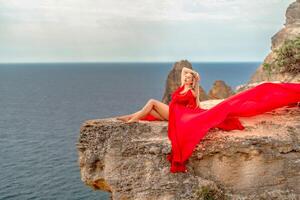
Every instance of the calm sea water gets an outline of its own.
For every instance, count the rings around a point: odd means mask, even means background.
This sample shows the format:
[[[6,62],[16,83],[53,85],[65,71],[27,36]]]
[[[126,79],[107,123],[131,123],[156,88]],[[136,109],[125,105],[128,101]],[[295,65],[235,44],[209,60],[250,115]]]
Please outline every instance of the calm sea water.
[[[163,94],[167,76],[174,63],[96,63],[36,64],[0,64],[0,147],[1,151],[0,160],[0,199],[108,199],[108,193],[93,190],[84,184],[80,178],[80,171],[77,161],[77,153],[76,144],[79,134],[80,125],[86,120],[111,117],[137,111],[151,98],[161,100]],[[251,63],[193,63],[193,68],[200,73],[202,79],[200,83],[207,92],[210,88],[214,80],[221,79],[234,88],[238,85],[247,82],[260,63],[253,62]]]

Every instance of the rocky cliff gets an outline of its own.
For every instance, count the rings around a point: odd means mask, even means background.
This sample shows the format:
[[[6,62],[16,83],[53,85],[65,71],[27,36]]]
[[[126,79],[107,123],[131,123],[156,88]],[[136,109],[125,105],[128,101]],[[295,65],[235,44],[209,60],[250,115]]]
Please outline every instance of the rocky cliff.
[[[78,163],[80,167],[81,178],[84,183],[95,189],[110,192],[113,200],[189,200],[212,199],[241,199],[245,200],[260,199],[288,199],[295,200],[300,199],[300,108],[294,107],[283,107],[257,116],[240,119],[245,127],[243,131],[236,130],[228,132],[216,129],[211,129],[199,144],[191,156],[187,165],[188,173],[179,173],[173,174],[169,172],[170,166],[166,158],[171,149],[171,144],[167,137],[168,125],[166,121],[157,121],[153,122],[141,121],[139,123],[127,124],[114,118],[88,120],[81,125],[77,146],[78,152]],[[275,58],[273,51],[281,45],[284,40],[299,35],[300,0],[289,6],[286,13],[286,23],[284,28],[272,37],[272,51],[264,61],[269,61]],[[226,98],[234,93],[222,81],[216,81],[210,92],[210,98],[200,86],[201,95],[200,99],[202,107],[209,108],[224,100],[224,99],[203,101],[212,98]],[[170,102],[170,93],[179,86],[182,66],[193,69],[188,61],[184,60],[175,63],[172,70],[169,74],[166,83],[166,89],[162,101],[166,103]],[[247,84],[239,88],[240,91],[255,86],[262,81],[269,81],[273,82],[286,81],[293,82],[299,78],[285,74],[275,74],[269,79],[260,66]]]
[[[205,138],[199,143],[187,165],[189,172],[173,174],[169,172],[169,164],[166,158],[171,146],[167,136],[167,121],[150,122],[146,121],[130,124],[126,124],[113,118],[89,120],[83,123],[81,127],[77,145],[81,178],[84,183],[96,189],[110,192],[113,200],[143,200],[147,199],[162,200],[223,199],[300,199],[300,111],[299,107],[283,107],[258,116],[245,118],[240,118],[246,129],[242,131],[236,130],[227,132],[216,129],[210,129]],[[202,101],[202,107],[210,108],[223,100]]]
[[[286,11],[286,23],[285,23],[283,28],[274,35],[271,40],[272,44],[271,48],[271,52],[267,55],[264,61],[266,63],[271,63],[276,57],[276,55],[275,50],[281,47],[283,43],[287,40],[297,38],[295,37],[300,36],[300,0],[297,0],[297,1],[289,5],[289,6]],[[263,70],[263,65],[261,65],[252,76],[248,84],[265,81],[273,81],[294,82],[300,80],[300,74],[278,73],[273,73],[270,77],[267,72]]]

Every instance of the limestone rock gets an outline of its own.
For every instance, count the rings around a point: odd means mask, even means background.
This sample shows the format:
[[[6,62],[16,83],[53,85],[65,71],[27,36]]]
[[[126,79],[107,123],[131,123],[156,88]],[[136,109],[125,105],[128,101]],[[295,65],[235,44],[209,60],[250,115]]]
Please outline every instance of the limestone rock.
[[[208,193],[206,189],[214,192],[208,194],[217,195],[212,199],[242,199],[246,200],[255,199],[300,199],[300,191],[300,109],[296,107],[284,107],[253,117],[239,118],[246,128],[245,130],[222,131],[216,128],[210,130],[196,148],[187,165],[189,173],[178,173],[174,174],[169,172],[170,165],[166,157],[172,148],[167,135],[168,122],[164,121],[140,121],[139,123],[127,124],[114,118],[97,119],[85,121],[81,126],[77,145],[81,178],[84,183],[96,189],[110,192],[113,200],[142,200],[146,199],[165,200],[195,200]],[[224,100],[210,100],[201,102],[203,108],[210,108]]]
[[[297,1],[291,4],[287,10],[286,15],[286,24],[287,26],[290,25],[300,24],[300,11],[299,13],[300,5],[300,0],[297,0]]]
[[[223,80],[216,80],[213,85],[211,89],[210,90],[208,95],[210,99],[224,99],[234,94],[234,93],[231,88],[231,87],[226,84]]]
[[[209,99],[208,96],[205,91],[202,87],[203,86],[199,85],[199,99],[200,101],[204,101]]]
[[[299,0],[290,4],[286,11],[286,23],[284,24],[284,28],[283,28],[272,37],[272,45],[271,49],[273,50],[276,49],[283,44],[284,41],[288,39],[293,39],[297,37],[295,36],[299,36],[300,32],[300,2]]]
[[[247,84],[243,84],[238,86],[235,88],[236,94],[238,93],[254,87],[258,85],[266,82],[275,83],[281,83],[284,81],[264,81],[260,82],[256,82],[248,84],[247,82]],[[299,83],[300,81],[300,80],[298,81],[288,81],[291,83]]]
[[[236,93],[238,93],[254,87],[260,84],[267,82],[276,83],[280,83],[280,81],[264,81],[260,82],[256,82],[248,84],[244,84],[240,85],[235,88]]]
[[[163,103],[168,104],[171,100],[171,94],[180,86],[181,82],[181,72],[183,67],[190,68],[188,69],[193,69],[192,66],[192,64],[186,60],[182,60],[180,61],[175,63],[172,70],[169,73],[166,81],[165,90],[162,100]],[[208,99],[207,94],[206,94],[204,89],[199,85],[199,100],[201,101],[206,100]]]
[[[274,50],[279,48],[284,42],[284,41],[289,39],[293,39],[300,35],[300,1],[298,0],[297,1],[291,4],[290,5],[287,9],[286,14],[286,22],[283,28],[272,37],[272,42],[271,51],[264,60],[264,62],[269,63],[274,60],[275,56]],[[298,74],[292,75],[288,73],[273,73],[270,77],[263,69],[263,65],[260,65],[256,71],[251,77],[250,81],[248,83],[252,83],[266,81],[274,81],[291,82],[295,81],[300,80],[300,74]]]
[[[272,38],[272,51],[280,46],[281,46],[286,39],[292,39],[299,35],[300,33],[300,2],[298,1],[296,1],[289,5],[286,12],[286,20],[285,27],[275,34]]]

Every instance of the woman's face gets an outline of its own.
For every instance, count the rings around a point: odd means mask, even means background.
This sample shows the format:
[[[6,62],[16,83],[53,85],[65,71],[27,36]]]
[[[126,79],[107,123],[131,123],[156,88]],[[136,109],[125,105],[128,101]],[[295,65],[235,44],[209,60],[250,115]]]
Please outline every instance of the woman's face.
[[[185,84],[191,85],[193,82],[193,75],[190,73],[186,73],[185,75],[184,82],[185,80]]]

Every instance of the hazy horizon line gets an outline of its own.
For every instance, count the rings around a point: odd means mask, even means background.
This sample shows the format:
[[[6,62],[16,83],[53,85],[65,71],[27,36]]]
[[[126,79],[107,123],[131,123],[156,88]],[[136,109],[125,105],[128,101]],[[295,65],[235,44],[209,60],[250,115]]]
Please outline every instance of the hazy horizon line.
[[[49,64],[54,63],[52,64],[59,63],[174,63],[182,61],[184,61],[185,60],[181,60],[179,61],[59,61],[41,62],[0,62],[0,64]],[[187,60],[188,62],[193,63],[247,63],[252,62],[259,63],[263,61],[255,61],[251,60],[247,61],[244,60],[240,61],[202,61],[191,61]]]

